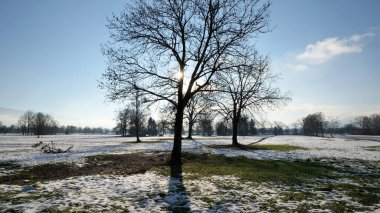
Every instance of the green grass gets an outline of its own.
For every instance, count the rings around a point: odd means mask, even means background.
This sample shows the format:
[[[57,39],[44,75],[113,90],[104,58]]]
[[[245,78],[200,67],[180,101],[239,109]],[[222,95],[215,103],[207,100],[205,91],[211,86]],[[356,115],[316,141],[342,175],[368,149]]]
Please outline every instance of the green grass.
[[[339,184],[330,184],[316,188],[316,190],[325,191],[331,191],[333,190],[342,191],[354,200],[360,203],[365,206],[370,206],[376,204],[380,202],[380,197],[377,195],[380,194],[380,188],[373,187],[364,185],[359,185],[361,186],[350,184],[341,184],[337,183]]]
[[[230,145],[210,145],[207,147],[214,148],[223,148],[227,149],[229,148],[233,149],[248,150],[256,151],[257,150],[268,150],[281,151],[288,152],[286,151],[301,150],[307,150],[307,148],[302,147],[298,146],[286,145],[279,145],[261,144],[254,144],[250,145],[240,145],[236,146]]]
[[[185,180],[204,178],[216,175],[231,175],[236,177],[243,183],[247,183],[251,187],[259,184],[288,185],[290,189],[280,194],[279,198],[284,202],[297,202],[319,200],[324,198],[313,191],[337,191],[350,197],[364,206],[362,210],[344,201],[327,202],[321,206],[310,203],[304,203],[298,206],[293,212],[307,212],[314,208],[323,209],[329,209],[334,212],[365,211],[371,211],[368,207],[380,203],[379,171],[377,162],[342,159],[328,159],[328,162],[312,161],[290,161],[258,160],[241,157],[227,157],[222,155],[206,154],[197,154],[183,153],[183,165],[182,170]],[[125,175],[137,173],[152,169],[166,176],[170,176],[170,168],[167,163],[170,153],[160,153],[155,155],[134,154],[114,155],[110,154],[87,157],[87,165],[78,169],[74,164],[48,164],[25,168],[21,171],[7,177],[0,177],[0,183],[26,184],[22,181],[28,178],[30,184],[41,181],[60,179],[68,177],[95,174],[102,174]],[[58,191],[39,194],[39,187],[37,184],[37,192],[30,192],[28,197],[17,198],[17,193],[10,193],[0,192],[0,203],[10,203],[14,205],[42,199],[60,197],[62,192]],[[214,183],[221,190],[245,190],[246,185],[231,184],[227,181]],[[260,209],[276,212],[283,210],[274,199],[266,202]],[[325,180],[338,180],[342,178],[350,179],[353,183],[340,183],[333,181],[328,185]],[[9,163],[0,163],[5,168],[17,168],[20,166]],[[218,204],[204,196],[203,201],[210,204],[210,208]],[[311,191],[300,190],[299,185],[311,185]],[[186,194],[199,194],[200,189],[192,188]],[[46,212],[61,212],[57,209],[50,208]],[[165,209],[165,210],[188,211],[184,209]],[[165,197],[167,192],[162,192],[160,196]],[[250,145],[254,147],[260,146],[260,151],[263,145]],[[266,149],[275,146],[278,150],[278,145],[271,145]],[[254,201],[256,195],[252,195]],[[57,171],[62,171],[58,175]]]
[[[20,165],[8,162],[0,162],[0,168],[7,170],[9,170],[20,169],[21,167]]]
[[[380,146],[368,146],[363,148],[366,150],[369,151],[380,151]]]
[[[291,201],[297,201],[299,202],[305,200],[309,200],[315,198],[317,195],[313,193],[309,192],[290,190],[283,193],[282,192],[283,200],[284,201],[286,202]]]
[[[217,137],[194,137],[191,139],[184,137],[186,138],[181,139],[184,140],[224,140],[227,138]]]
[[[335,201],[333,202],[332,202],[326,205],[327,208],[331,210],[335,213],[340,213],[353,212],[353,210],[348,207],[350,206],[348,206],[346,201]]]
[[[272,181],[290,184],[297,184],[305,182],[313,178],[321,178],[326,176],[333,169],[328,166],[313,162],[296,161],[294,162],[267,160],[260,160],[250,159],[243,157],[227,157],[222,155],[202,154],[192,154],[186,153],[183,155],[184,161],[183,168],[183,172],[189,174],[184,178],[193,178],[206,177],[216,175],[232,175],[237,177],[244,181],[258,182],[265,181]],[[161,174],[168,175],[170,171],[169,167],[162,167],[159,171]]]
[[[106,175],[127,175],[139,173],[143,173],[154,167],[166,165],[168,164],[169,155],[167,153],[163,154],[147,155],[140,153],[136,153],[132,154],[127,154],[115,155],[111,154],[105,155],[90,156],[86,157],[86,163],[82,168],[73,163],[52,163],[26,167],[22,170],[6,176],[0,176],[0,184],[16,184],[21,185],[25,184],[25,180],[28,180],[28,184],[51,180],[57,180],[71,177],[91,175],[101,174]]]

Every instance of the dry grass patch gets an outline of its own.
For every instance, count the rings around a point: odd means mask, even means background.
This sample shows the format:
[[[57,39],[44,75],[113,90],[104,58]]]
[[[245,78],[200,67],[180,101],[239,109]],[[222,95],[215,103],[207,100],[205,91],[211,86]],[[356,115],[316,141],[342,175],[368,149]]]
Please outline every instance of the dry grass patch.
[[[92,156],[86,157],[86,164],[80,167],[74,163],[65,163],[43,164],[24,168],[24,170],[14,174],[0,177],[0,184],[25,184],[25,182],[32,183],[45,181],[62,179],[75,176],[98,175],[127,175],[139,173],[142,173],[154,167],[168,165],[169,158],[169,154],[166,153],[162,154],[151,154],[136,153],[132,154],[112,155],[113,154]]]

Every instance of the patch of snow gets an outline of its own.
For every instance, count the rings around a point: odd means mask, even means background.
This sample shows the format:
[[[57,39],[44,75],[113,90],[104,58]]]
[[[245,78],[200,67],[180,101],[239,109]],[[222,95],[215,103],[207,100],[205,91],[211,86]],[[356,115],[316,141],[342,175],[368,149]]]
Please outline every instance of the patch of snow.
[[[270,203],[289,211],[304,203],[320,205],[328,202],[344,200],[352,203],[349,197],[335,191],[325,192],[313,191],[313,186],[301,186],[294,188],[279,184],[242,182],[233,176],[214,176],[206,178],[193,179],[182,181],[178,179],[158,175],[152,172],[125,176],[100,175],[71,178],[62,180],[39,183],[35,191],[22,192],[21,186],[0,185],[0,191],[8,191],[11,197],[16,199],[23,198],[24,202],[20,204],[0,203],[0,210],[12,209],[24,212],[38,212],[51,207],[60,210],[71,209],[95,212],[114,211],[116,212],[126,210],[133,212],[157,212],[181,210],[192,211],[223,212],[259,212],[263,211],[262,207]],[[290,191],[309,191],[314,193],[320,198],[300,201],[285,201],[282,193]]]
[[[266,139],[259,144],[263,144],[280,145],[278,144],[287,145],[298,146],[303,147],[308,149],[306,150],[295,150],[288,153],[290,153],[297,156],[301,159],[318,158],[339,158],[356,159],[363,160],[380,161],[380,153],[376,151],[369,151],[364,148],[371,146],[379,146],[380,144],[379,142],[364,140],[348,140],[344,138],[322,138],[318,137],[298,136],[277,136]]]

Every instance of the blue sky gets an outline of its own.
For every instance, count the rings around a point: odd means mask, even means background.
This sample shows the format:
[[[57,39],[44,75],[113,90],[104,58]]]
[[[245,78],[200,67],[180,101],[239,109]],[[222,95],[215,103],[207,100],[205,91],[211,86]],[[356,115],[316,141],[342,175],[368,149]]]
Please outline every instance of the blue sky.
[[[39,111],[49,113],[63,125],[93,126],[114,127],[115,112],[120,106],[104,102],[104,95],[97,85],[100,78],[106,67],[106,58],[101,54],[100,45],[110,39],[106,26],[106,17],[123,9],[125,1],[109,0],[61,0],[57,1],[39,0],[1,0],[0,5],[0,120],[9,125],[16,122],[19,115],[26,110]],[[337,117],[346,120],[358,115],[380,113],[380,65],[380,1],[372,0],[361,1],[357,0],[320,0],[316,1],[294,0],[284,1],[274,0],[271,10],[273,31],[262,35],[255,41],[260,52],[270,56],[273,70],[282,74],[282,79],[277,83],[282,90],[291,92],[293,101],[287,106],[281,109],[266,113],[259,117],[274,121],[280,121],[290,124],[310,113],[321,111],[328,117]]]

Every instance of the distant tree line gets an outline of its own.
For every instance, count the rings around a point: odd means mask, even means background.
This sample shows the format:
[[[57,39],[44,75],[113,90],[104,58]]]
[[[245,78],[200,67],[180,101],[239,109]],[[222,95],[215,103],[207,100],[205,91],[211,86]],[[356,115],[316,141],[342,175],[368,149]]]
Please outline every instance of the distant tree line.
[[[380,114],[373,114],[369,116],[359,116],[354,119],[350,122],[346,124],[342,125],[338,119],[326,119],[322,111],[317,113],[309,114],[300,122],[302,127],[302,131],[304,135],[317,136],[324,136],[329,133],[331,137],[333,133],[334,134],[342,134],[365,135],[380,135]]]
[[[125,137],[127,136],[136,137],[136,123],[134,119],[138,119],[140,136],[162,136],[166,134],[174,134],[174,117],[168,108],[165,107],[161,112],[161,118],[157,121],[151,117],[147,118],[148,117],[144,110],[139,109],[141,113],[140,116],[135,117],[135,112],[129,104],[126,108],[122,109],[117,112],[117,123],[114,131],[118,134]],[[210,136],[213,135],[225,136],[232,135],[233,130],[232,123],[226,120],[218,120],[216,114],[210,110],[211,108],[204,109],[204,105],[211,106],[203,102],[201,110],[194,105],[188,105],[192,107],[185,113],[187,121],[188,129],[187,134],[189,139],[194,135]],[[254,119],[250,118],[245,114],[240,120],[238,127],[238,135],[243,136],[255,135],[259,133],[256,128]],[[184,129],[182,134],[185,134]]]
[[[97,128],[85,127],[83,128],[70,125],[66,126],[58,126],[58,122],[50,115],[39,112],[36,113],[31,111],[28,111],[21,115],[16,125],[12,125],[8,127],[6,126],[0,121],[0,134],[12,134],[33,135],[37,135],[38,137],[41,135],[67,134],[109,134],[114,132],[109,129],[98,127]]]
[[[18,126],[20,130],[23,135],[29,135],[33,134],[38,136],[42,135],[55,134],[57,131],[58,127],[57,123],[50,115],[39,112],[35,113],[31,111],[27,111],[22,115],[21,116],[18,121]]]
[[[352,123],[345,126],[347,130],[349,130],[351,134],[370,135],[380,135],[380,114],[373,114],[370,116],[361,116],[356,118]]]
[[[73,134],[110,134],[114,132],[111,129],[99,127],[87,127],[89,126],[83,127],[79,127],[71,125],[67,125],[69,126],[62,126],[57,129],[57,133],[62,134],[68,134],[66,135]]]
[[[238,129],[237,131],[238,135],[243,136],[255,135],[259,132],[258,131],[255,126],[256,125],[254,120],[251,117],[251,119],[246,115],[244,115],[240,120],[238,125]],[[223,136],[227,136],[232,135],[232,128],[231,123],[229,123],[225,120],[221,120],[217,122],[216,123],[215,127],[216,133],[216,135]]]
[[[0,134],[14,133],[18,133],[19,132],[17,126],[13,125],[9,126],[9,127],[5,125],[0,121]]]

